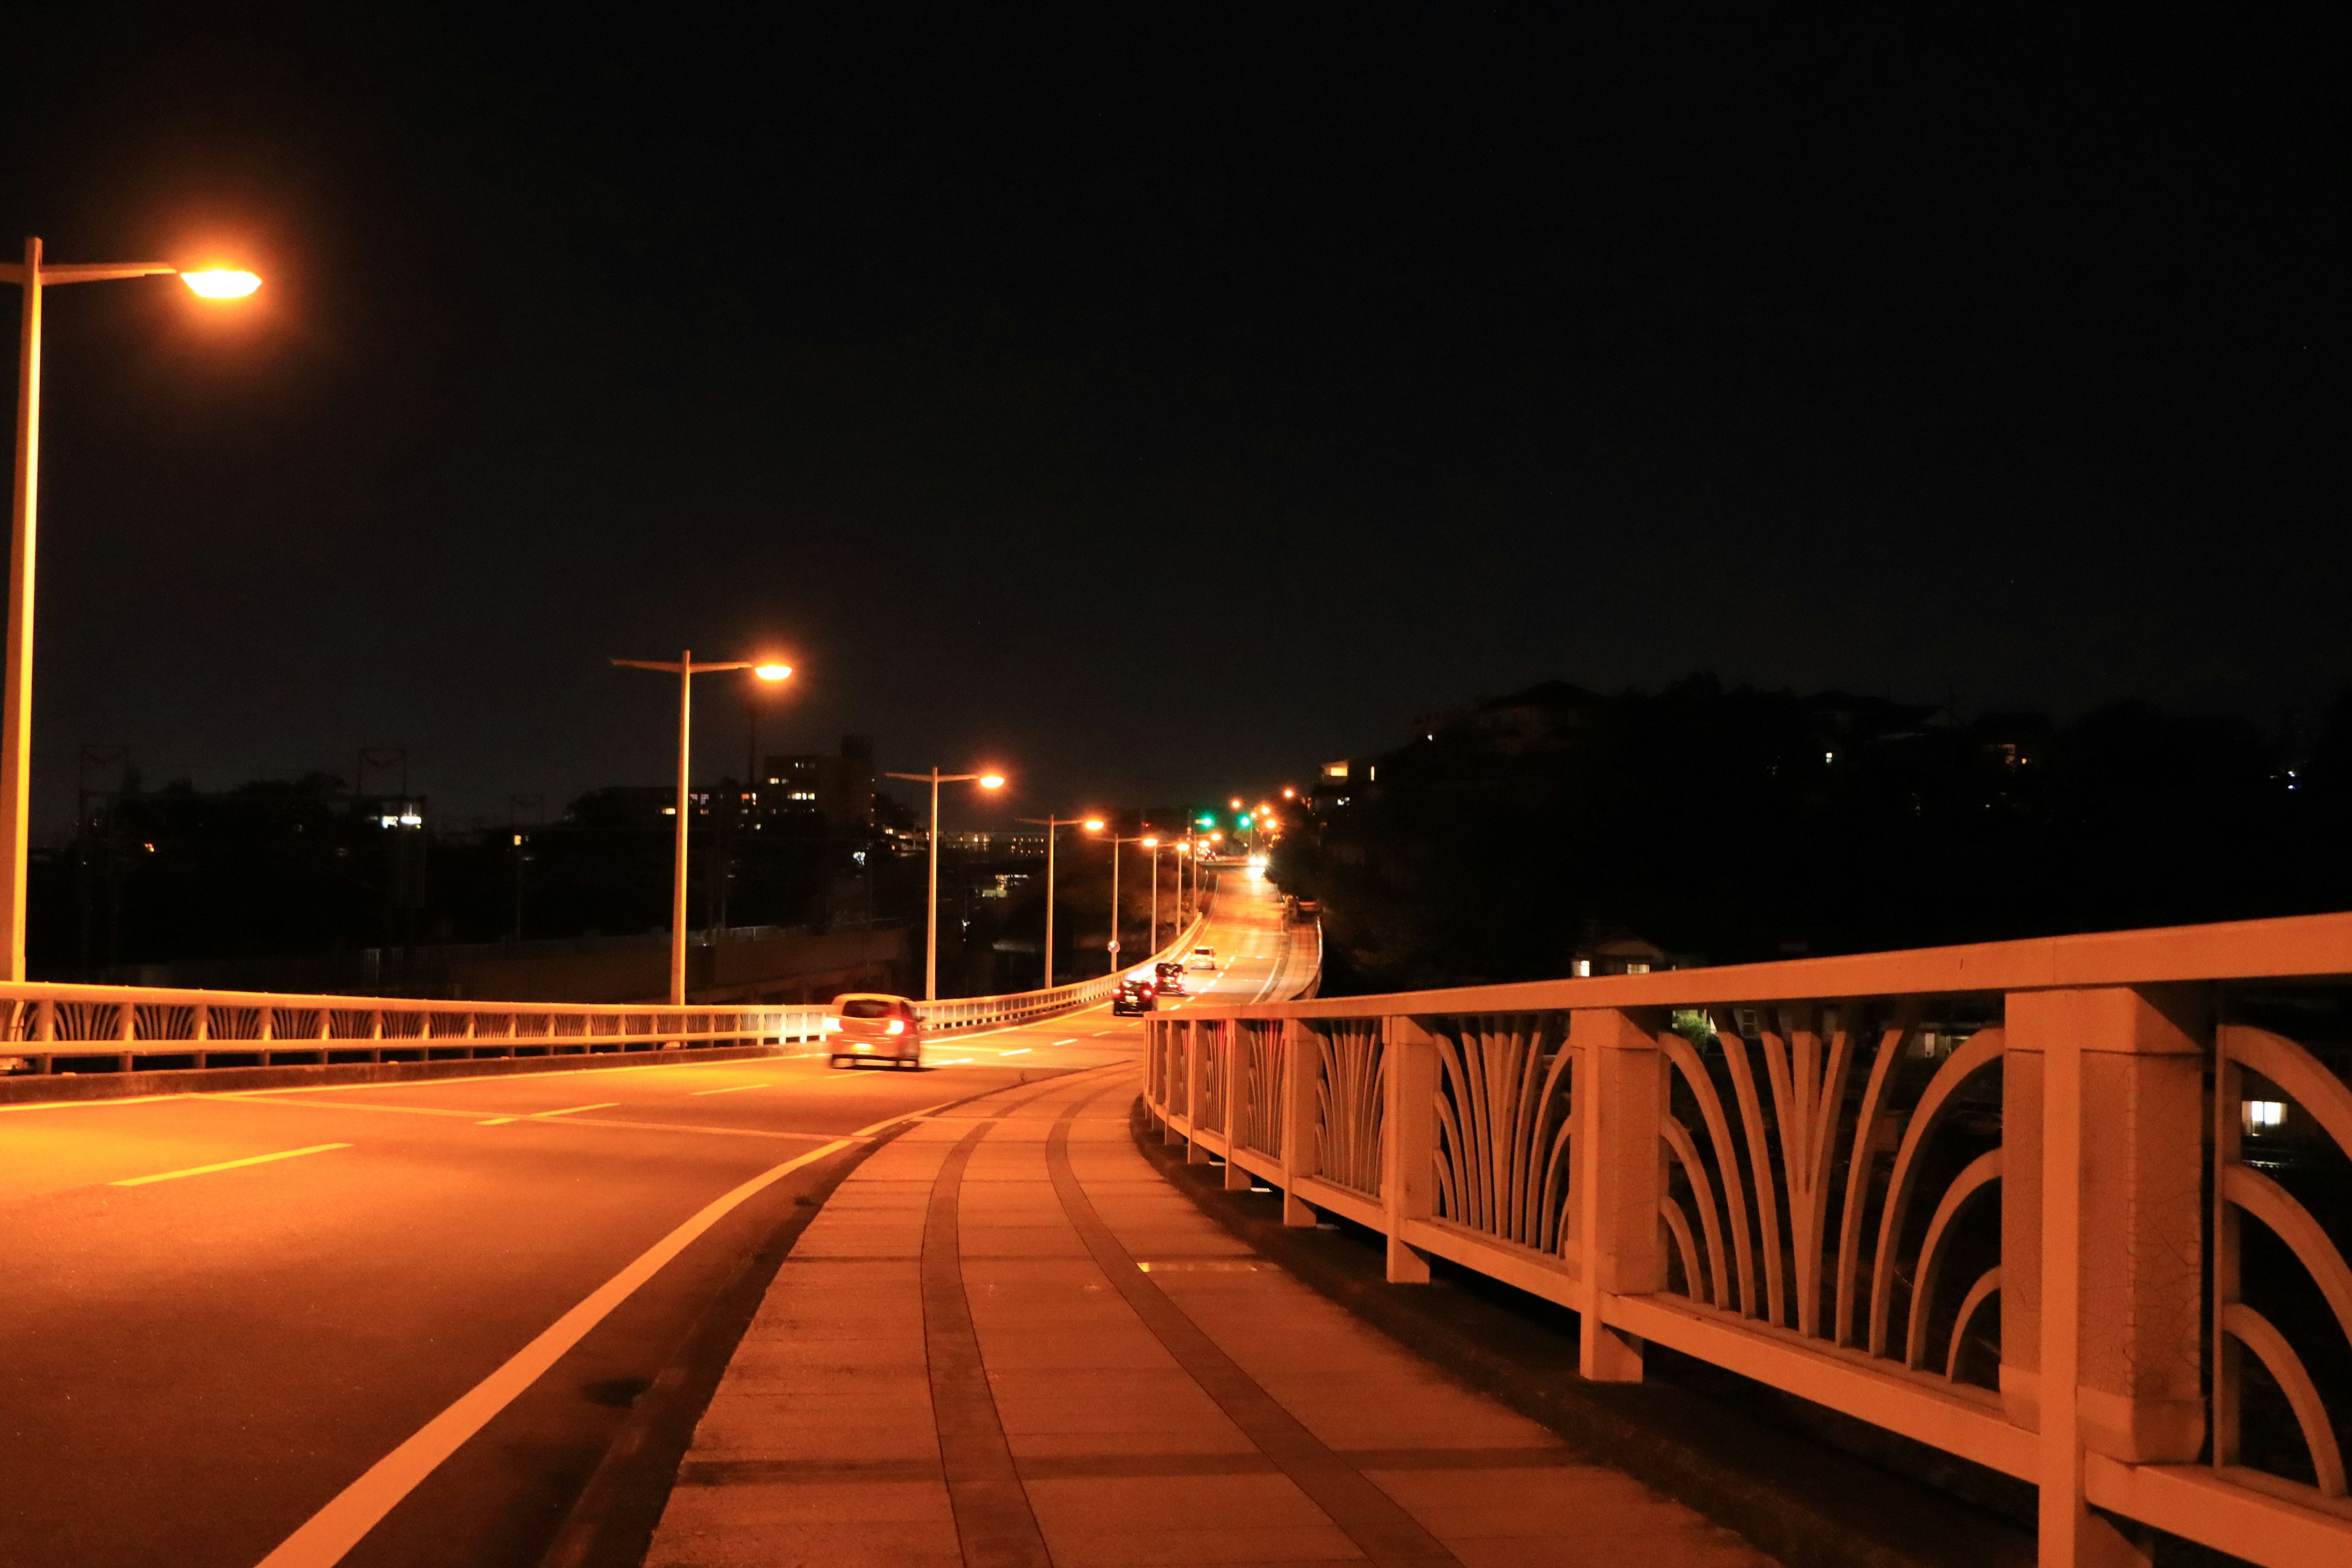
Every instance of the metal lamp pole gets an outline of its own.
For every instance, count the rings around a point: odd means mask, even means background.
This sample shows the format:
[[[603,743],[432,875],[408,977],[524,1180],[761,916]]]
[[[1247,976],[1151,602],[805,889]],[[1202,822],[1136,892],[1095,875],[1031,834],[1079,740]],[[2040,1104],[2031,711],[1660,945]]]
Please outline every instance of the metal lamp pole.
[[[690,819],[690,722],[691,679],[695,674],[751,668],[759,679],[780,682],[792,677],[792,668],[776,662],[758,663],[746,660],[694,662],[690,650],[684,650],[678,662],[613,658],[612,665],[676,674],[679,679],[678,750],[675,812],[676,819],[669,993],[670,1005],[684,1006],[686,1000],[688,859],[688,830]]]
[[[1119,904],[1118,891],[1119,877],[1119,847],[1127,843],[1139,843],[1155,849],[1159,841],[1156,836],[1140,836],[1123,837],[1114,836],[1109,840],[1112,851],[1111,905],[1111,925],[1108,950],[1110,960],[1109,973],[1115,973],[1120,965]]]
[[[6,857],[5,897],[0,897],[0,979],[17,983],[26,979],[26,869],[29,830],[29,769],[44,289],[52,285],[177,274],[200,298],[234,300],[253,293],[260,279],[246,272],[187,272],[164,262],[46,265],[40,238],[27,237],[22,263],[0,263],[0,282],[16,282],[22,290],[18,405],[16,440],[5,691],[0,699],[0,853]]]
[[[936,1000],[936,969],[938,922],[938,885],[940,819],[940,785],[945,783],[977,782],[984,789],[998,789],[1005,784],[1004,776],[994,773],[942,774],[936,766],[926,774],[887,773],[889,778],[929,784],[930,790],[930,816],[925,1001]]]
[[[1060,818],[1049,815],[1045,819],[1017,819],[1024,824],[1043,826],[1047,828],[1048,858],[1048,884],[1045,907],[1043,988],[1050,990],[1053,984],[1055,916],[1055,850],[1058,826],[1078,825],[1089,832],[1100,832],[1106,824],[1100,817]]]

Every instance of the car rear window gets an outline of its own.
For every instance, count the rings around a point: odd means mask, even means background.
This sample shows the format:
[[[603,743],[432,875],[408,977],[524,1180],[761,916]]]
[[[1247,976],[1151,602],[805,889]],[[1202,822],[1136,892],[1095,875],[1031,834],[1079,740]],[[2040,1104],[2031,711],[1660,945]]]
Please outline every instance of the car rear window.
[[[841,1015],[848,1018],[869,1019],[893,1017],[897,1013],[896,1004],[888,1000],[877,998],[854,998],[842,1003],[840,1009]]]

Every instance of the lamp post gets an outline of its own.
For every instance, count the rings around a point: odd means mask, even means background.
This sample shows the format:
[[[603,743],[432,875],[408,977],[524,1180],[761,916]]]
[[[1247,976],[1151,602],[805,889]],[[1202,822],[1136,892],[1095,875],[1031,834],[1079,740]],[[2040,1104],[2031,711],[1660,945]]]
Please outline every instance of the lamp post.
[[[1110,961],[1110,972],[1115,973],[1120,965],[1119,908],[1118,891],[1119,875],[1119,847],[1127,843],[1138,843],[1155,849],[1160,841],[1156,836],[1139,836],[1121,837],[1115,835],[1108,840],[1112,852],[1111,921],[1110,936],[1108,945]]]
[[[0,263],[0,282],[16,282],[22,290],[19,394],[16,439],[5,692],[0,697],[0,852],[7,857],[5,898],[0,898],[0,979],[17,983],[26,979],[26,868],[29,826],[29,768],[44,289],[52,285],[177,274],[199,298],[241,299],[257,289],[260,279],[250,272],[184,271],[170,264],[147,262],[51,265],[44,262],[41,239],[27,237],[22,263]]]
[[[1055,846],[1059,826],[1081,825],[1087,832],[1100,832],[1106,825],[1101,817],[1059,818],[1050,815],[1046,819],[1017,819],[1025,824],[1043,826],[1047,828],[1048,858],[1048,885],[1045,903],[1043,988],[1050,990],[1053,985],[1055,917]]]
[[[676,674],[679,679],[678,751],[675,813],[676,820],[669,994],[670,1005],[682,1007],[686,1001],[686,961],[688,867],[691,678],[696,674],[751,668],[758,679],[778,683],[792,677],[792,667],[776,662],[729,661],[694,662],[690,650],[684,650],[678,662],[613,658],[612,665]]]
[[[887,777],[919,783],[929,782],[930,790],[929,868],[929,879],[925,1001],[936,1000],[936,967],[938,924],[938,885],[940,816],[940,785],[945,783],[977,782],[982,789],[994,790],[1003,786],[1006,778],[996,773],[942,774],[936,766],[927,774],[889,773]]]

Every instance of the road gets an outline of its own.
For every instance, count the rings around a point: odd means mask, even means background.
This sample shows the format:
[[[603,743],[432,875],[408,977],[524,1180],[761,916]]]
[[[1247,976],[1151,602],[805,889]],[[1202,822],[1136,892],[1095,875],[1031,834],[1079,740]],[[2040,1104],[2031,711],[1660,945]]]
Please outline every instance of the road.
[[[517,1076],[0,1108],[0,1562],[58,1567],[252,1568],[373,1470],[361,1502],[393,1506],[346,1555],[281,1556],[277,1565],[535,1565],[643,1392],[679,1353],[705,1310],[759,1249],[900,1118],[1042,1076],[1136,1060],[1141,1026],[1098,1010],[929,1047],[926,1071],[833,1070],[811,1058],[646,1065]],[[1277,918],[1261,883],[1238,873],[1226,876],[1208,940],[1230,957],[1207,995],[1246,1002],[1266,987],[1280,942]],[[533,1345],[561,1347],[541,1374],[511,1371],[491,1417],[413,1482],[383,1476],[378,1461],[450,1426],[450,1408]],[[633,1290],[614,1279],[728,1194],[797,1159],[804,1162],[730,1208]],[[622,1298],[566,1347],[558,1325],[600,1292]]]

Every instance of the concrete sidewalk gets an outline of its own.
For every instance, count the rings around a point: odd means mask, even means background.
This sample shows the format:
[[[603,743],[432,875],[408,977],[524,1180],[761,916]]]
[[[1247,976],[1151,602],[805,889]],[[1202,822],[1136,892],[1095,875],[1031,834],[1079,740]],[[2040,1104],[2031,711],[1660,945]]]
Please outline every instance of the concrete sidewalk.
[[[877,1152],[843,1184],[785,1261],[700,1424],[646,1560],[650,1568],[782,1568],[800,1564],[1037,1565],[1374,1563],[1762,1567],[1769,1561],[1688,1510],[1578,1454],[1544,1429],[1457,1385],[1227,1237],[1145,1163],[1127,1131],[1137,1071],[1127,1064],[992,1095],[916,1128]]]

